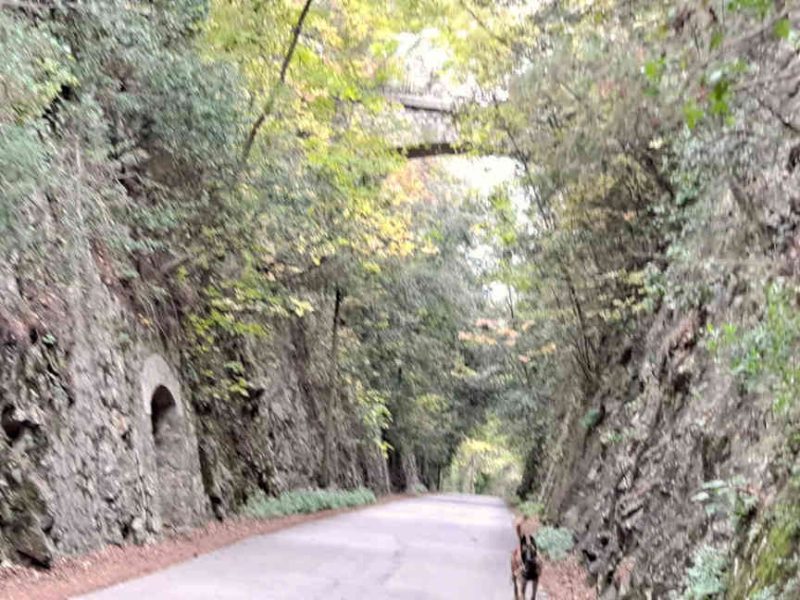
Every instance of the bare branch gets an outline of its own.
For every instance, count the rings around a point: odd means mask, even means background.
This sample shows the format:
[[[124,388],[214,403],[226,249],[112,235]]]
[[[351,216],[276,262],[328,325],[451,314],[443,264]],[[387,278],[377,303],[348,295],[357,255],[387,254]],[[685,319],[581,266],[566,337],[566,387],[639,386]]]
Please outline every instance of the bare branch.
[[[513,51],[514,49],[513,45],[505,38],[494,32],[468,4],[466,0],[461,0],[460,3],[462,7],[487,34],[496,41],[507,48]]]
[[[248,135],[243,149],[242,158],[242,163],[246,163],[249,157],[254,142],[257,135],[267,118],[272,112],[278,93],[284,85],[290,64],[294,55],[302,30],[313,0],[306,0],[302,10],[292,31],[290,43],[282,63],[278,80],[273,87],[262,111],[253,124]]]

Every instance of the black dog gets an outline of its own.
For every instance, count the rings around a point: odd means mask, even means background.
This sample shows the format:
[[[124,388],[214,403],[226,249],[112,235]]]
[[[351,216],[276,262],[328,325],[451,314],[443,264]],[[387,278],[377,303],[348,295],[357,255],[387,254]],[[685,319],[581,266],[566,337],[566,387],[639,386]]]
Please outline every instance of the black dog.
[[[538,549],[533,535],[524,531],[522,522],[517,522],[516,530],[520,545],[514,550],[511,561],[512,581],[514,588],[515,600],[525,600],[525,594],[528,582],[532,584],[532,599],[535,600],[541,571],[541,564],[538,554]]]

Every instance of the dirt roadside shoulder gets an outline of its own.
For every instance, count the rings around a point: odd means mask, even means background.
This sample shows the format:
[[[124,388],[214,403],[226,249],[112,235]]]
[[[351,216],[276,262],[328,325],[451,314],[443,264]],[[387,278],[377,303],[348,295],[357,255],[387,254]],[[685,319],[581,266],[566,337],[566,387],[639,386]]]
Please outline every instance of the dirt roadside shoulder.
[[[49,570],[26,567],[12,567],[0,569],[0,600],[60,600],[76,595],[83,594],[151,573],[235,543],[247,537],[275,532],[289,527],[412,497],[408,495],[389,495],[380,498],[377,503],[357,507],[321,511],[316,513],[290,516],[265,520],[234,518],[223,522],[213,521],[199,527],[147,545],[108,546],[96,551],[81,555],[59,558]]]

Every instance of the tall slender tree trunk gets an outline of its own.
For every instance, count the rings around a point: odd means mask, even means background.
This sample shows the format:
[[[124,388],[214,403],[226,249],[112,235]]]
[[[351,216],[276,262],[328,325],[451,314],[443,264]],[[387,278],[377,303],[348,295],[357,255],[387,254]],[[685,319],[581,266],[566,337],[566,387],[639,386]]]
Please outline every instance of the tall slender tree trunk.
[[[334,447],[334,419],[338,396],[339,367],[338,363],[339,329],[340,314],[343,295],[341,288],[337,285],[335,289],[335,296],[333,318],[331,332],[331,349],[329,359],[329,394],[325,414],[322,465],[322,476],[325,487],[331,486],[335,479],[334,469],[335,459],[332,455]]]
[[[510,285],[506,285],[507,295],[507,302],[509,310],[510,315],[510,319],[512,323],[515,321],[514,301],[513,297],[512,288]]]
[[[580,340],[577,346],[580,360],[589,386],[594,386],[596,377],[595,368],[596,368],[595,361],[597,351],[590,337],[583,309],[568,268],[563,262],[559,261],[559,265],[566,284],[571,305],[579,326]]]
[[[304,24],[309,12],[313,0],[306,0],[304,5],[293,28],[289,45],[281,65],[278,80],[272,88],[265,104],[252,126],[245,141],[242,153],[242,163],[246,163],[251,152],[256,136],[266,120],[272,112],[279,92],[285,84],[287,73],[295,52]]]

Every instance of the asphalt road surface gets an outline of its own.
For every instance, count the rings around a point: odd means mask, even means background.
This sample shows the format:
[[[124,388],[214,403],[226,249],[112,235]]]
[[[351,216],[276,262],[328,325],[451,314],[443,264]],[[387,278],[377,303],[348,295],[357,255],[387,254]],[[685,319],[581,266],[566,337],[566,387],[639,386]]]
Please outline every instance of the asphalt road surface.
[[[233,545],[139,579],[129,581],[83,597],[88,600],[226,599],[319,600],[508,600],[513,597],[510,579],[509,558],[515,544],[510,513],[501,500],[488,497],[453,495],[436,495],[398,501],[300,525],[271,534],[252,537]]]

